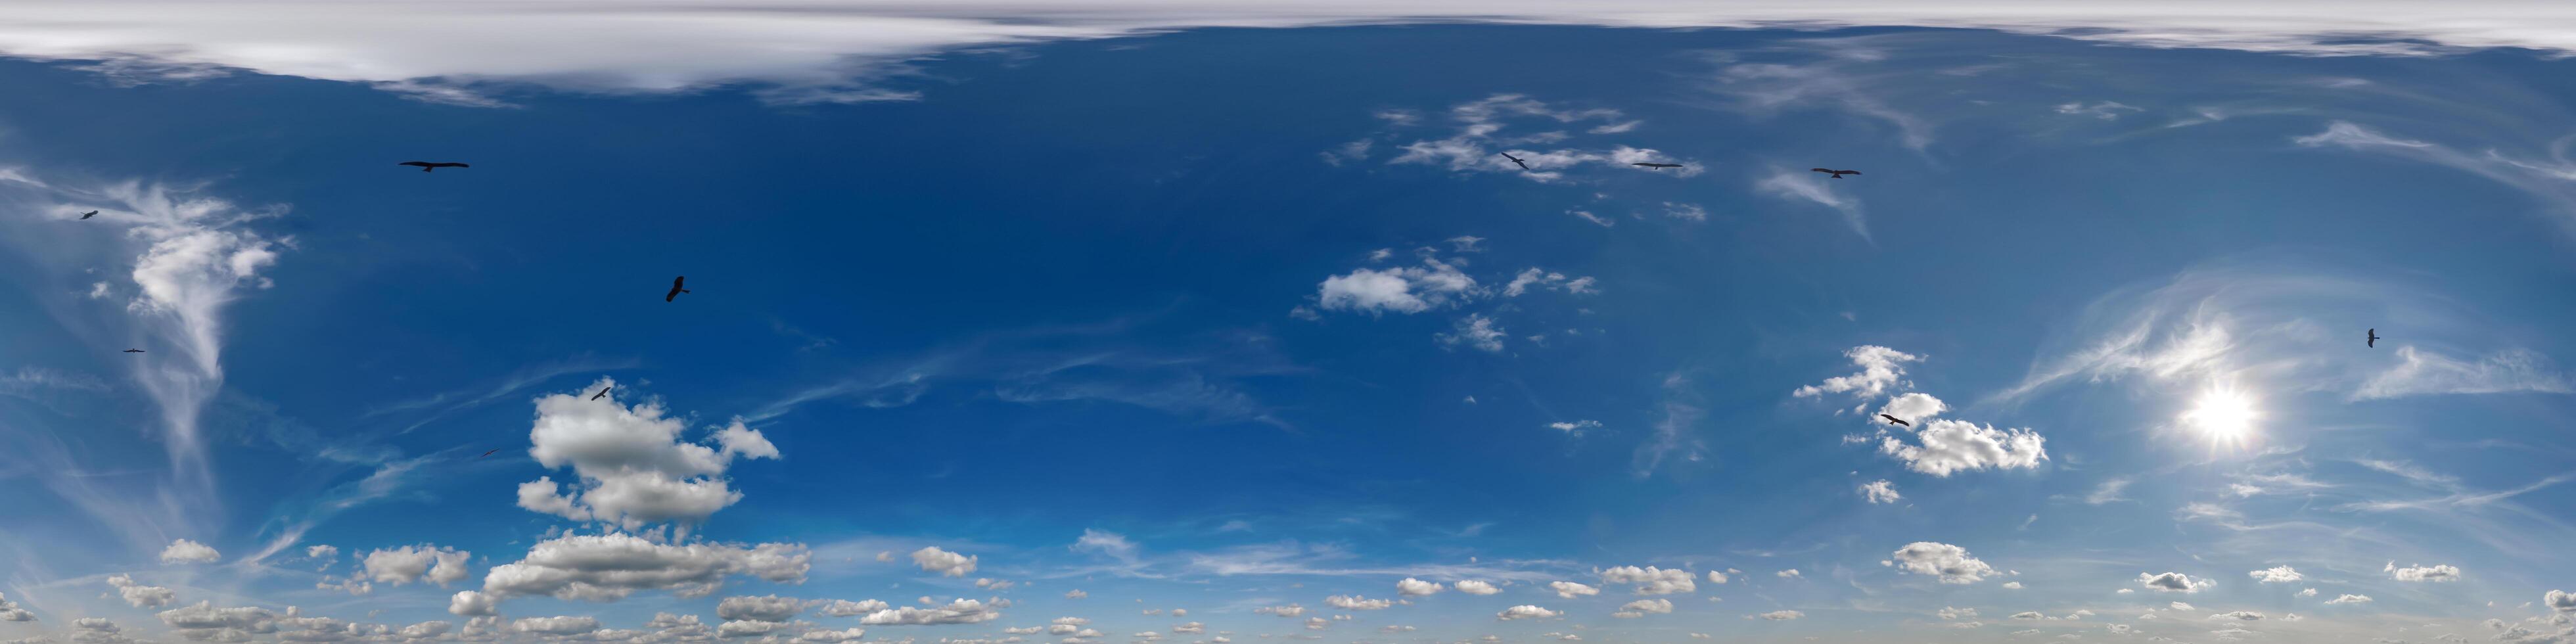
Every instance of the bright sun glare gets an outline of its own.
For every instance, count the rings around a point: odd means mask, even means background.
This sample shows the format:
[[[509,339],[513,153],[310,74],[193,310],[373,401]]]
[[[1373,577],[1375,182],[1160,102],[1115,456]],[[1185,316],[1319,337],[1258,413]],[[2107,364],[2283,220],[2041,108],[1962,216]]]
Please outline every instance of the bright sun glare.
[[[2251,397],[2230,387],[2214,385],[2202,393],[2182,419],[2189,426],[2195,428],[2214,443],[2231,444],[2242,444],[2250,438],[2256,422],[2260,416]]]

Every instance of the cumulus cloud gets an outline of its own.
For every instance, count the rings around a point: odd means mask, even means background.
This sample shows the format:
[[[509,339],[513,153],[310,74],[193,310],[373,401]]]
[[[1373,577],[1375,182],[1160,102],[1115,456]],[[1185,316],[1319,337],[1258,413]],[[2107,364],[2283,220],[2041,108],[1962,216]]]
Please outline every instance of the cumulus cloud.
[[[1887,387],[1896,384],[1904,374],[1904,363],[1920,361],[1921,357],[1881,346],[1861,345],[1848,350],[1843,354],[1862,370],[1856,373],[1829,378],[1819,384],[1801,387],[1792,393],[1797,397],[1812,397],[1827,393],[1853,393],[1856,397],[1871,398],[1883,395]]]
[[[449,548],[424,545],[373,550],[361,559],[365,573],[371,581],[399,586],[417,579],[428,581],[444,587],[467,576],[467,569],[470,553]]]
[[[1624,566],[1599,571],[1603,584],[1624,583],[1636,584],[1634,593],[1640,595],[1658,595],[1691,592],[1696,588],[1691,572],[1678,569],[1661,569],[1651,566],[1644,567]]]
[[[206,600],[196,604],[159,612],[157,616],[164,624],[176,630],[182,637],[196,641],[240,642],[249,640],[251,635],[277,632],[280,616],[266,609],[251,607],[214,607]]]
[[[34,614],[22,608],[12,601],[6,599],[5,595],[0,595],[0,622],[24,622],[35,621]]]
[[[798,639],[806,642],[829,643],[858,641],[864,637],[866,630],[855,627],[838,630],[813,630],[798,634]]]
[[[628,534],[614,533],[603,535],[571,535],[540,542],[520,561],[495,567],[486,574],[483,591],[494,599],[532,595],[547,595],[569,600],[614,601],[639,590],[661,589],[689,598],[714,593],[728,576],[745,575],[776,583],[800,583],[810,568],[811,555],[803,545],[771,543],[748,546],[709,543],[665,544]]]
[[[1460,592],[1472,595],[1491,595],[1500,593],[1501,589],[1488,582],[1477,580],[1462,580],[1453,583],[1453,587]]]
[[[1595,595],[1599,593],[1598,588],[1580,583],[1567,581],[1553,581],[1548,585],[1560,598],[1572,599],[1580,596]]]
[[[987,602],[960,598],[942,606],[919,608],[907,606],[878,611],[861,618],[860,623],[864,625],[930,625],[975,623],[993,620],[1002,616],[998,609],[1003,607],[1001,600]]]
[[[2289,583],[2301,581],[2305,577],[2289,566],[2284,565],[2262,570],[2249,571],[2249,576],[2261,583]]]
[[[1673,605],[1671,601],[1664,599],[1644,599],[1632,601],[1621,606],[1619,610],[1613,613],[1614,618],[1632,619],[1642,617],[1647,614],[1665,614],[1673,612]]]
[[[2159,574],[2141,573],[2136,580],[2145,588],[2161,592],[2196,593],[2215,585],[2211,580],[2193,577],[2179,573],[2169,572]]]
[[[713,446],[682,440],[685,429],[682,419],[667,417],[657,401],[649,399],[629,407],[612,398],[589,400],[587,392],[616,386],[614,380],[604,378],[579,392],[551,394],[536,401],[538,416],[530,434],[534,446],[529,453],[546,468],[571,468],[578,478],[577,495],[564,493],[549,476],[519,486],[518,503],[522,508],[578,520],[599,521],[631,529],[658,522],[698,523],[742,498],[722,476],[736,458],[778,458],[778,452],[758,431],[744,427],[740,419],[712,433]]]
[[[1497,613],[1498,620],[1505,621],[1524,619],[1545,619],[1559,617],[1562,613],[1534,605],[1515,605]]]
[[[1481,314],[1471,313],[1456,320],[1451,332],[1435,333],[1435,339],[1446,348],[1464,346],[1491,353],[1502,351],[1506,332],[1489,317]]]
[[[2334,599],[2324,602],[2327,604],[2334,605],[2368,603],[2374,600],[2366,595],[2349,594],[2343,594]]]
[[[175,597],[175,592],[169,588],[143,585],[133,581],[129,575],[118,574],[109,576],[105,582],[116,588],[121,598],[132,606],[139,608],[152,608],[169,604]]]
[[[1973,608],[1959,608],[1946,606],[1937,611],[1936,615],[1942,619],[1947,620],[1973,619],[1978,616],[1977,610]]]
[[[216,550],[203,544],[187,539],[176,539],[160,553],[159,558],[163,563],[206,563],[216,561],[220,556]]]
[[[1957,471],[1993,469],[2035,469],[2038,463],[2047,459],[2044,437],[2028,429],[2001,430],[1974,423],[1943,419],[1934,421],[1914,435],[1920,444],[1909,444],[1896,435],[1882,438],[1880,451],[1905,463],[1914,471],[1943,478]]]
[[[1914,542],[1894,551],[1890,559],[1902,573],[1935,576],[1942,584],[1972,584],[1996,573],[1995,569],[1971,555],[1962,547],[1934,542]]]
[[[1890,481],[1884,479],[1861,485],[1858,489],[1868,503],[1877,504],[1888,504],[1893,503],[1901,499],[1901,495],[1897,492]]]
[[[1439,583],[1420,580],[1410,577],[1397,581],[1397,588],[1399,596],[1412,597],[1433,595],[1443,590],[1443,586]]]
[[[1299,604],[1291,604],[1286,606],[1271,606],[1257,607],[1252,611],[1257,614],[1264,614],[1287,618],[1299,617],[1306,613],[1306,609]]]
[[[1805,616],[1803,612],[1792,610],[1779,610],[1746,616],[1750,618],[1757,618],[1767,620],[1780,621],[1800,619]]]
[[[1802,578],[1802,573],[1796,569],[1786,569],[1775,573],[1775,577],[1786,579],[1793,579]]]
[[[600,625],[597,619],[585,616],[559,616],[555,617],[532,617],[515,620],[511,625],[512,631],[549,635],[571,635],[585,633],[599,629]]]
[[[1557,290],[1574,294],[1590,294],[1598,292],[1595,279],[1591,277],[1578,277],[1570,278],[1564,274],[1533,267],[1524,270],[1505,286],[1502,294],[1506,297],[1518,297],[1533,288],[1548,290]]]
[[[1711,570],[1706,574],[1706,578],[1712,583],[1717,584],[1724,584],[1728,583],[1730,578],[1727,573],[1723,571]]]
[[[804,603],[797,599],[770,595],[760,596],[739,596],[723,598],[717,605],[717,616],[724,620],[745,620],[775,622],[786,622],[804,609]]]
[[[1694,176],[1705,169],[1695,161],[1674,161],[1659,151],[1622,145],[1590,149],[1563,147],[1541,150],[1525,146],[1558,144],[1572,137],[1564,131],[1542,131],[1513,137],[1502,132],[1515,122],[1537,122],[1543,126],[1593,121],[1617,121],[1622,113],[1608,108],[1560,109],[1521,94],[1498,94],[1452,107],[1449,113],[1459,128],[1447,138],[1414,141],[1401,146],[1403,153],[1390,160],[1389,164],[1416,164],[1440,166],[1454,172],[1498,172],[1541,183],[1564,180],[1565,172],[1588,164],[1635,171],[1648,169],[1630,165],[1641,162],[1677,163],[1683,167],[1667,172],[1677,177]],[[1590,130],[1594,134],[1617,134],[1626,130],[1615,124]],[[1502,157],[1505,152],[1521,160],[1517,163]]]
[[[1326,605],[1347,610],[1380,610],[1394,606],[1393,600],[1383,599],[1369,599],[1359,596],[1334,595],[1326,597]]]
[[[451,598],[449,613],[469,617],[492,616],[497,614],[494,598],[481,592],[468,590],[455,593]]]
[[[1936,397],[1918,392],[1909,392],[1890,399],[1877,413],[1883,414],[1919,424],[1946,411],[1946,404]]]
[[[1421,267],[1402,266],[1383,269],[1359,268],[1348,274],[1327,277],[1319,286],[1317,306],[1323,310],[1364,312],[1375,315],[1391,312],[1409,314],[1455,305],[1482,296],[1485,292],[1474,279],[1461,271],[1456,263],[1442,261],[1435,257],[1425,257]]]
[[[910,554],[911,559],[924,571],[937,573],[950,577],[963,577],[976,569],[978,558],[947,551],[934,547],[925,547]]]
[[[890,604],[881,600],[871,599],[856,602],[845,600],[835,599],[816,603],[815,610],[820,614],[836,617],[863,615],[891,608]]]
[[[2410,582],[2448,582],[2460,580],[2460,569],[2448,565],[2418,566],[2401,568],[2394,566],[2394,562],[2390,561],[2384,567],[2383,571],[2389,573],[2392,579]]]

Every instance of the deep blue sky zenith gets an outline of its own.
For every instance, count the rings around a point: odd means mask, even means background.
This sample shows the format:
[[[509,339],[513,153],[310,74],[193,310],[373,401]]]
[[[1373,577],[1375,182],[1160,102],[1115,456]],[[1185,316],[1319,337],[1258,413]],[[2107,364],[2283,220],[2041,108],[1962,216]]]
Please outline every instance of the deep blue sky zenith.
[[[955,50],[861,73],[826,101],[748,80],[664,90],[476,80],[450,93],[307,76],[24,53],[0,63],[0,395],[0,640],[145,641],[1153,641],[1896,641],[2170,638],[2183,641],[2568,641],[2576,497],[2568,325],[2576,310],[2576,163],[2566,159],[2574,63],[2528,48],[2369,56],[2190,48],[1963,29],[1705,30],[1441,24],[1184,31]],[[394,161],[470,161],[426,175]],[[674,274],[694,292],[661,302]]]

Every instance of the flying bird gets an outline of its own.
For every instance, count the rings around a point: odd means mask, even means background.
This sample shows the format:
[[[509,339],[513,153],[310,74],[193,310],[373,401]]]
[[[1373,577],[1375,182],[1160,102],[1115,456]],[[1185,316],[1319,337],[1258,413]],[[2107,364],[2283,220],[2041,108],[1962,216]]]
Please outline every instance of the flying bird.
[[[497,449],[490,450],[478,457],[478,459],[487,457],[500,450],[496,448]]]
[[[673,301],[678,294],[687,293],[692,292],[682,287],[686,276],[676,276],[670,291],[666,295],[666,302]]]
[[[1881,413],[1879,416],[1891,423],[1901,426],[1910,426],[1910,423],[1887,414]]]
[[[589,399],[594,401],[599,399],[609,392],[612,387],[605,387]]]
[[[78,219],[85,220],[91,218],[98,214],[101,211],[93,210],[82,214],[82,216]]]
[[[122,352],[133,353],[138,353],[145,352],[145,350],[133,348],[130,348],[122,351]]]
[[[437,168],[446,167],[465,168],[470,167],[467,163],[441,162],[408,161],[399,163],[398,165],[409,166],[416,166],[421,168],[423,172],[431,172]]]
[[[1858,175],[1862,173],[1855,170],[1839,170],[1824,168],[1813,168],[1812,171],[1831,174],[1833,178],[1838,179],[1847,174],[1854,175]]]
[[[1503,156],[1520,167],[1522,169],[1526,171],[1531,169],[1525,164],[1523,159],[1511,156],[1506,152],[1498,152]]]
[[[1631,165],[1654,168],[1671,168],[1684,167],[1680,164],[1658,163],[1645,162],[1638,162]]]
[[[2375,348],[2375,341],[2379,338],[2377,337],[2374,328],[2368,330],[2368,338],[2365,345],[2372,348]]]

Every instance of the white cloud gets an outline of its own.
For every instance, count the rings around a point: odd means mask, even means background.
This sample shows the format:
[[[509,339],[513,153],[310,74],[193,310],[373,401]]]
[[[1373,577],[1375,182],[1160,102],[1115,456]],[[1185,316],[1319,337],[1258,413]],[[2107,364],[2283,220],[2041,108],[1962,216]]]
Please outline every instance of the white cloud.
[[[2208,619],[2215,620],[2238,621],[2260,621],[2268,617],[2263,613],[2255,611],[2239,610],[2225,613],[2210,615]]]
[[[1935,396],[1917,392],[1909,392],[1890,399],[1877,413],[1883,414],[1905,420],[1918,426],[1925,421],[1946,411],[1946,404]],[[1875,423],[1883,419],[1872,417],[1869,421]]]
[[[864,625],[934,625],[976,623],[1000,618],[1003,601],[987,602],[960,598],[946,605],[923,608],[906,606],[883,610],[862,617],[860,623]]]
[[[1937,611],[1936,615],[1942,619],[1947,620],[1973,619],[1978,616],[1977,610],[1973,608],[1958,608],[1945,606]]]
[[[1570,278],[1564,274],[1531,267],[1524,270],[1505,286],[1502,294],[1506,297],[1517,297],[1527,292],[1533,287],[1548,290],[1557,290],[1574,294],[1589,294],[1598,293],[1595,279],[1591,277],[1576,277]]]
[[[1692,573],[1678,569],[1661,569],[1651,566],[1643,567],[1625,566],[1599,571],[1603,584],[1622,583],[1636,584],[1634,593],[1640,595],[1658,595],[1691,592],[1696,589]]]
[[[2401,363],[2365,381],[2351,398],[2362,400],[2433,394],[2484,394],[2517,392],[2576,393],[2576,386],[2544,356],[2528,350],[2516,349],[2500,352],[2471,362],[2422,351],[2412,346],[2398,346],[2395,353]]]
[[[857,641],[863,638],[866,632],[863,628],[852,627],[840,630],[811,630],[798,635],[799,639],[806,642],[828,643]]]
[[[329,545],[314,545],[307,548],[307,558],[317,560],[324,561],[326,566],[341,554],[337,547]]]
[[[707,543],[662,544],[629,534],[614,533],[603,535],[571,535],[540,542],[519,562],[493,567],[485,576],[483,592],[495,599],[531,595],[548,595],[563,599],[612,601],[644,589],[668,590],[682,596],[702,596],[718,589],[727,575],[747,575],[775,583],[801,582],[810,567],[811,555],[803,545],[774,543],[745,546]]]
[[[511,625],[511,629],[518,632],[552,635],[570,635],[590,632],[601,628],[597,619],[590,617],[559,616],[557,617],[534,617],[515,620]]]
[[[496,615],[496,598],[481,592],[468,590],[453,593],[448,611],[452,614],[469,617],[488,616]]]
[[[1299,604],[1291,604],[1286,606],[1271,606],[1257,607],[1252,611],[1257,614],[1264,614],[1287,618],[1299,617],[1306,613],[1306,609]]]
[[[1991,427],[1968,422],[1939,419],[1914,434],[1921,444],[1908,444],[1895,435],[1882,439],[1880,451],[1904,462],[1914,471],[1941,477],[1963,470],[2004,469],[2034,469],[2039,462],[2047,459],[2043,437],[2028,429],[1997,430]]]
[[[247,640],[250,633],[274,633],[280,616],[268,610],[254,607],[237,607],[215,608],[206,600],[196,604],[163,611],[155,614],[164,624],[178,630],[180,635],[192,640],[237,642]]]
[[[1673,612],[1673,605],[1671,601],[1664,599],[1641,599],[1622,605],[1618,611],[1613,613],[1613,617],[1630,619],[1642,617],[1647,614],[1667,614]]]
[[[1945,584],[1971,584],[1997,573],[1992,567],[1971,555],[1962,547],[1934,542],[1914,542],[1894,551],[1890,559],[1900,571],[1913,574],[1936,576],[1939,582]]]
[[[1327,277],[1319,286],[1317,306],[1326,311],[1348,310],[1376,315],[1388,312],[1411,314],[1461,303],[1482,296],[1485,292],[1473,278],[1461,272],[1455,264],[1425,257],[1423,267],[1402,266],[1383,269],[1359,268],[1348,274]]]
[[[2391,560],[2384,566],[2383,571],[2389,573],[2393,580],[2412,582],[2445,582],[2458,581],[2460,577],[2460,570],[2453,566],[2441,565],[2399,568]]]
[[[2301,598],[2318,596],[2318,590],[2315,588],[2307,588],[2293,595]]]
[[[1463,345],[1487,352],[1500,352],[1503,348],[1502,340],[1507,336],[1505,330],[1496,325],[1492,319],[1482,314],[1472,313],[1455,320],[1453,332],[1435,334],[1435,338],[1444,346],[1453,347]]]
[[[771,595],[761,596],[739,596],[723,598],[717,605],[717,614],[720,619],[729,621],[744,620],[775,622],[786,622],[804,609],[804,603],[796,599]]]
[[[924,571],[937,573],[950,577],[963,577],[975,571],[979,557],[964,555],[948,551],[933,546],[919,549],[910,554],[910,558]]]
[[[1847,227],[1866,240],[1871,238],[1861,203],[1857,198],[1844,196],[1838,193],[1828,184],[1821,182],[1825,175],[1802,170],[1774,168],[1771,174],[1757,181],[1754,186],[1761,194],[1785,200],[1806,202],[1831,208],[1839,213]]]
[[[1443,586],[1439,583],[1420,580],[1410,577],[1397,581],[1397,589],[1400,596],[1410,597],[1427,596],[1443,591]]]
[[[1491,595],[1500,593],[1501,589],[1488,582],[1477,580],[1462,580],[1453,583],[1453,587],[1460,592],[1472,595]]]
[[[2081,102],[2074,102],[2057,105],[2054,110],[2060,114],[2092,116],[2104,120],[2115,120],[2121,116],[2121,111],[2136,112],[2144,111],[2142,109],[2112,101],[2100,101],[2088,106]]]
[[[742,498],[722,476],[735,458],[778,458],[778,451],[756,431],[743,426],[740,419],[712,433],[716,448],[680,439],[686,427],[680,418],[667,418],[657,400],[647,399],[629,408],[613,398],[589,400],[589,392],[616,386],[612,379],[603,378],[578,392],[549,394],[536,402],[538,417],[530,433],[535,460],[549,468],[571,467],[579,478],[578,495],[564,494],[550,476],[522,484],[517,491],[519,507],[578,520],[594,520],[633,529],[656,522],[698,523]]]
[[[1717,584],[1724,584],[1728,583],[1730,579],[1727,573],[1722,571],[1711,570],[1706,574],[1706,578],[1712,583]]]
[[[1505,621],[1524,619],[1545,619],[1559,617],[1562,613],[1534,605],[1515,605],[1497,613],[1498,620]]]
[[[1756,618],[1777,621],[1793,620],[1803,618],[1805,613],[1794,610],[1779,610],[1747,616],[1749,618]]]
[[[1817,385],[1804,386],[1794,391],[1793,395],[1799,397],[1812,397],[1827,393],[1853,392],[1856,397],[1873,398],[1882,395],[1887,387],[1896,384],[1905,372],[1903,363],[1921,361],[1921,357],[1881,346],[1863,345],[1854,347],[1843,354],[1862,370],[1850,375],[1829,378]]]
[[[2087,504],[2098,505],[2127,500],[2122,494],[2129,485],[2133,483],[2133,479],[2125,477],[2114,477],[2105,480],[2097,486],[2095,490],[2088,494],[2084,499]]]
[[[2572,593],[2555,589],[2545,592],[2542,605],[2558,613],[2576,613],[2576,593]]]
[[[1599,593],[1598,588],[1580,583],[1567,581],[1554,581],[1549,583],[1549,587],[1561,598],[1573,599],[1580,596],[1595,595]]]
[[[1900,495],[1889,481],[1884,479],[1861,485],[1858,489],[1868,503],[1877,504],[1891,504],[1901,499]]]
[[[2268,569],[2249,571],[2249,576],[2261,583],[2289,583],[2301,581],[2305,577],[2289,566],[2284,565]]]
[[[1689,221],[1698,222],[1707,221],[1708,214],[1704,207],[1696,204],[1676,202],[1663,202],[1664,214],[1669,217]]]
[[[1592,420],[1578,420],[1570,422],[1554,422],[1546,425],[1550,428],[1566,432],[1575,435],[1580,435],[1584,429],[1598,428],[1602,426],[1600,422]]]
[[[1395,601],[1386,599],[1367,599],[1361,596],[1332,595],[1326,598],[1325,603],[1330,606],[1347,610],[1381,610],[1393,606]]]
[[[467,563],[471,554],[451,548],[424,545],[374,550],[362,558],[363,569],[371,581],[399,586],[417,579],[425,580],[444,587],[467,576]]]
[[[1449,138],[1421,140],[1402,145],[1404,152],[1387,163],[1434,165],[1456,172],[1496,172],[1540,182],[1564,180],[1564,171],[1584,165],[1599,165],[1635,171],[1650,170],[1629,164],[1644,162],[1677,163],[1657,150],[1619,145],[1604,149],[1560,148],[1536,151],[1523,146],[1561,143],[1571,136],[1561,131],[1543,131],[1516,137],[1502,134],[1512,121],[1559,125],[1594,120],[1617,120],[1622,114],[1614,109],[1561,110],[1520,94],[1498,94],[1452,107],[1450,114],[1459,127]],[[1676,177],[1694,176],[1705,170],[1698,162],[1678,161],[1683,167],[1663,172]],[[1503,157],[1504,152],[1521,159],[1519,164]]]
[[[160,553],[159,558],[162,563],[207,563],[217,560],[220,556],[216,550],[203,544],[187,539],[176,539]]]
[[[2161,592],[2197,593],[2214,585],[2213,581],[2172,572],[2158,574],[2142,573],[2136,579],[2145,588]]]
[[[890,604],[881,600],[871,599],[855,602],[847,600],[834,599],[817,603],[815,609],[819,614],[836,617],[844,617],[867,614],[891,608]]]
[[[2002,588],[2013,590],[2019,590],[2024,588],[2024,585],[2020,582],[2014,581],[2012,582],[2007,582],[2001,585]]]
[[[116,588],[121,598],[135,608],[152,608],[169,604],[175,597],[175,592],[171,588],[142,585],[134,581],[127,574],[110,575],[105,582]],[[0,607],[0,611],[5,611],[6,607]]]
[[[1068,599],[1083,599],[1089,597],[1088,593],[1080,589],[1072,589],[1062,595]]]
[[[2334,599],[2324,602],[2331,605],[2351,604],[2368,603],[2374,601],[2369,597],[2364,595],[2348,594],[2343,594]]]

